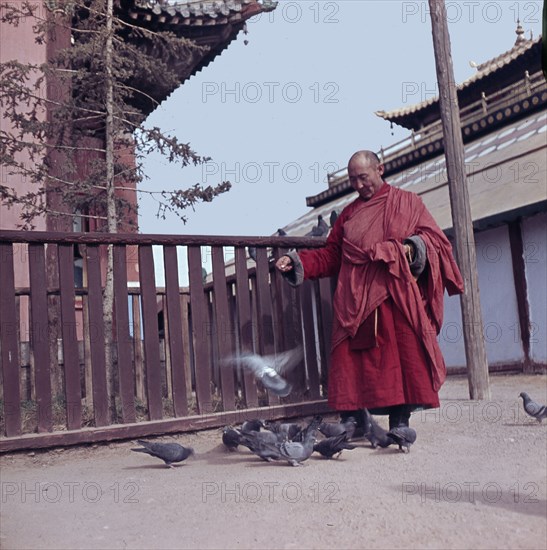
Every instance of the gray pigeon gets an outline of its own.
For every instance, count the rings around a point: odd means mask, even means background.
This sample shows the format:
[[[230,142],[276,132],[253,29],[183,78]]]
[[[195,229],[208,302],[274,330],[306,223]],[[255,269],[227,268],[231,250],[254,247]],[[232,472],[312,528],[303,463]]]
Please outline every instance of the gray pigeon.
[[[277,231],[278,236],[286,236],[287,234],[285,230],[281,228],[278,228]]]
[[[280,459],[280,454],[277,445],[285,441],[284,436],[277,434],[267,430],[260,432],[250,432],[241,436],[240,440],[240,444],[247,447],[252,452],[264,460],[269,461]]]
[[[252,246],[249,246],[248,248],[248,252],[251,259],[253,259],[256,263],[257,257],[257,252],[256,247]]]
[[[319,453],[330,460],[335,454],[337,459],[344,449],[353,450],[357,446],[349,444],[347,435],[345,432],[336,436],[326,438],[316,443],[313,448],[314,451]]]
[[[329,230],[329,226],[324,220],[321,214],[319,214],[317,220],[318,218],[318,224],[312,227],[311,231],[307,232],[305,236],[318,237],[324,237],[328,235]]]
[[[253,419],[243,422],[240,430],[242,434],[247,434],[251,432],[259,432],[264,425],[264,421],[260,419]]]
[[[334,225],[338,217],[338,213],[336,210],[332,210],[330,215],[330,219],[329,220],[331,228],[335,226]]]
[[[222,360],[221,364],[235,366],[240,365],[246,370],[250,371],[263,385],[267,389],[273,393],[282,397],[288,396],[292,389],[292,385],[280,375],[290,371],[303,359],[303,348],[300,346],[292,350],[273,355],[263,356],[251,353],[246,353]]]
[[[236,451],[238,446],[239,446],[242,435],[240,432],[231,426],[228,426],[223,429],[222,441],[229,451]]]
[[[365,419],[365,436],[371,444],[372,448],[376,448],[378,447],[385,448],[392,444],[393,440],[388,437],[388,432],[377,423],[367,409],[364,409]]]
[[[518,396],[523,398],[523,404],[525,412],[529,415],[533,417],[540,423],[542,423],[543,419],[547,418],[547,407],[544,405],[540,405],[531,399],[529,395],[525,392],[521,392]]]
[[[393,440],[395,444],[399,445],[399,449],[404,452],[409,452],[411,446],[416,440],[417,436],[416,431],[412,428],[405,426],[400,426],[391,429],[386,435]]]
[[[310,457],[314,450],[314,446],[316,439],[318,428],[322,421],[322,416],[316,416],[307,427],[303,442],[298,442],[288,441],[281,443],[278,447],[281,458],[287,460],[287,462],[293,466],[298,466]]]
[[[131,449],[132,451],[145,453],[163,460],[168,467],[173,468],[172,463],[182,462],[195,453],[192,448],[186,448],[177,443],[152,443],[142,440],[138,440],[138,443],[143,447]]]
[[[353,417],[348,417],[344,422],[336,423],[322,422],[318,429],[321,433],[327,437],[332,437],[340,435],[344,433],[347,435],[347,439],[350,440],[354,434],[357,423],[356,419]]]
[[[266,422],[265,424],[265,428],[275,433],[280,434],[284,436],[286,440],[292,440],[290,441],[298,440],[299,435],[302,431],[302,427],[298,424],[294,423]]]

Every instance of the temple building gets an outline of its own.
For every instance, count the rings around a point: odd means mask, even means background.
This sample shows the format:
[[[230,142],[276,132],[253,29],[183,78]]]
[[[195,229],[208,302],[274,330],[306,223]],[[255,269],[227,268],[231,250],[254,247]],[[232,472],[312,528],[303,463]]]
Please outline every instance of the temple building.
[[[547,366],[547,283],[547,213],[547,183],[546,179],[547,149],[546,122],[547,84],[541,68],[541,38],[525,39],[520,25],[516,29],[517,39],[510,50],[475,67],[476,72],[457,87],[465,154],[465,163],[476,245],[483,325],[488,361],[491,370],[513,369],[528,371]],[[411,131],[408,138],[378,152],[385,165],[385,178],[388,183],[417,193],[450,239],[453,232],[438,96],[420,103],[389,111],[376,111],[377,115],[392,124],[397,124]],[[309,235],[320,215],[327,221],[333,212],[339,212],[355,198],[345,169],[328,176],[328,189],[306,199],[306,204],[313,209],[283,228],[289,235]],[[445,320],[439,339],[448,367],[454,372],[464,371],[466,362],[459,300],[458,296],[445,299]]]

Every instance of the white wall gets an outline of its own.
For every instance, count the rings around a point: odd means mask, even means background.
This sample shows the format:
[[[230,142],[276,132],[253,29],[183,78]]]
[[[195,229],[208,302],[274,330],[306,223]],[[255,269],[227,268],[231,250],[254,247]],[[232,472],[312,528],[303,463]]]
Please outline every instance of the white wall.
[[[546,364],[547,360],[547,214],[542,213],[523,221],[522,226],[525,270],[527,283],[528,300],[530,310],[531,332],[530,355],[533,361]]]
[[[479,288],[483,322],[483,333],[489,365],[517,362],[523,360],[524,354],[520,335],[519,320],[507,225],[475,234]],[[445,296],[445,312],[444,323],[438,339],[448,367],[461,367],[466,365],[459,295],[452,297]]]

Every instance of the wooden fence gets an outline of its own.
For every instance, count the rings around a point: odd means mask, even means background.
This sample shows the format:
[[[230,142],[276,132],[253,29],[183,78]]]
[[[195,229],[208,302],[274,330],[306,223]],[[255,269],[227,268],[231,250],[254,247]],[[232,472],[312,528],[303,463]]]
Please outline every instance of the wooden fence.
[[[0,451],[108,440],[220,426],[252,417],[276,418],[310,414],[328,410],[325,402],[332,291],[331,280],[309,281],[297,289],[291,288],[273,267],[274,260],[289,247],[310,248],[322,245],[323,239],[279,237],[218,237],[118,234],[119,235],[0,231],[0,292],[1,422]],[[295,389],[286,399],[272,396],[247,373],[219,366],[222,358],[250,350],[266,356],[302,345],[306,357],[290,376]],[[113,247],[114,317],[111,331],[115,358],[112,377],[107,375],[103,297],[107,245]],[[128,267],[134,260],[138,281],[128,282]],[[256,246],[256,262],[247,258],[247,246]],[[164,275],[164,286],[156,286],[158,273]],[[206,278],[203,265],[211,266]],[[161,261],[155,252],[162,251]]]

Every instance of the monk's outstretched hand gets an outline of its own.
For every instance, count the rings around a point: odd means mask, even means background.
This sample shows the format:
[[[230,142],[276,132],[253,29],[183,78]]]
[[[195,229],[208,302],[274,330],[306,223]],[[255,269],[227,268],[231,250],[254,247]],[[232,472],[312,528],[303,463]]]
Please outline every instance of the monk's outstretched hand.
[[[292,270],[293,268],[293,263],[290,257],[288,256],[281,256],[277,261],[275,265],[278,270],[282,272],[288,272]]]

